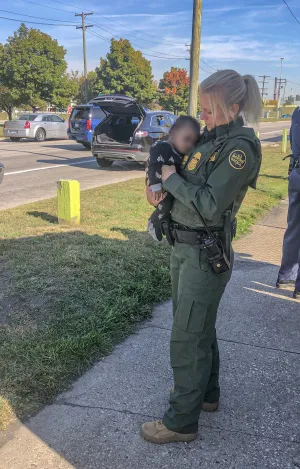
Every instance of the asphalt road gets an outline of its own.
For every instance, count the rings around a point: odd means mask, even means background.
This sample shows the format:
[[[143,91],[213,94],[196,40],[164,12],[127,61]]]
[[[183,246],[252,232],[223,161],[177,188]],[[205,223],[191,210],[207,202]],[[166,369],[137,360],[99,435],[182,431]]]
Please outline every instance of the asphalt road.
[[[61,179],[75,179],[79,181],[83,190],[140,177],[144,175],[143,169],[139,164],[123,162],[116,164],[115,162],[111,168],[100,168],[92,156],[90,151],[85,150],[81,145],[64,140],[58,141],[48,141],[41,143],[30,141],[13,142],[2,140],[0,144],[0,162],[5,165],[5,175],[4,180],[0,187],[0,210],[56,196],[57,181]]]
[[[5,165],[5,178],[0,187],[0,210],[56,196],[56,182],[61,179],[75,179],[79,181],[83,190],[143,176],[142,166],[132,163],[114,163],[112,167],[107,169],[101,169],[97,164],[90,151],[85,150],[81,145],[66,140],[56,141],[48,141],[41,143],[30,141],[13,142],[6,140],[0,140],[0,162]],[[282,128],[290,128],[290,122],[277,122],[273,123],[261,123],[260,128],[260,137],[263,142],[275,142],[281,139]]]

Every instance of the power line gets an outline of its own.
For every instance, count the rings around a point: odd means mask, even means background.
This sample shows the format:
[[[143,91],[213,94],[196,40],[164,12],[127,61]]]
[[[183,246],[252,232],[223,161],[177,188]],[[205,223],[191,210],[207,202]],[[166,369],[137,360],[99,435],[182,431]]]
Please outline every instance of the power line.
[[[55,21],[65,23],[65,21],[61,20],[53,19],[49,18],[45,18],[31,15],[22,14],[4,10],[0,9],[1,12],[7,13],[19,16],[27,17],[31,18],[40,19],[48,21]],[[75,26],[76,24],[77,23],[72,24]]]
[[[94,24],[95,26],[100,29],[110,34],[111,34],[116,37],[121,38],[121,36],[114,34],[110,33],[112,32],[100,26],[99,24],[95,23]],[[167,57],[171,57],[170,54],[166,54],[162,52],[161,52],[146,48],[143,48],[143,49],[148,51],[153,52],[157,54],[157,53],[163,56]],[[132,44],[140,48],[142,48],[139,44],[135,43],[130,40],[131,44]],[[176,58],[185,59],[187,58],[183,56],[179,56]],[[172,58],[174,58],[173,56]]]
[[[263,99],[264,95],[266,95],[269,93],[265,92],[266,87],[264,86],[269,83],[267,82],[266,81],[267,78],[272,78],[269,76],[263,75],[265,76],[260,76],[258,77],[264,79],[259,83],[262,83],[261,91],[261,95]]]
[[[102,18],[104,18],[111,22],[115,23],[120,25],[126,29],[133,31],[139,34],[143,34],[143,36],[147,36],[151,38],[153,38],[157,41],[157,37],[153,35],[151,35],[145,32],[141,32],[133,28],[131,28],[121,23],[106,16],[101,15],[101,19]],[[49,6],[35,2],[31,0],[27,0],[27,3],[30,3],[44,7],[64,12],[65,13],[75,13],[75,10],[65,10]],[[172,44],[172,45],[177,44],[183,46],[183,45],[184,44],[174,40],[173,41],[165,39],[165,40],[161,42],[156,42],[161,44],[165,43]],[[64,5],[73,8],[75,8],[69,4],[56,0],[52,0],[56,3]],[[96,15],[96,16],[100,16],[100,15]]]
[[[33,24],[43,25],[52,26],[72,27],[74,27],[74,24],[59,24],[59,25],[55,23],[47,23],[39,22],[27,21],[26,19],[26,23]],[[12,18],[8,18],[6,17],[0,16],[0,19],[4,19],[6,20],[18,22],[23,24],[24,20],[20,20]]]
[[[162,59],[169,60],[182,59],[182,57],[164,57],[156,55],[144,53],[142,50],[139,51],[145,56]],[[91,31],[87,31],[88,33],[105,40],[106,41],[110,43],[112,38],[110,38],[110,39],[97,33]],[[185,57],[184,60],[186,60]]]
[[[38,6],[59,11],[66,13],[70,13],[72,12],[68,11],[54,7],[46,5],[41,4],[37,2],[30,0],[26,0],[26,3],[30,3]]]
[[[300,21],[293,12],[285,0],[283,0],[284,4],[285,4],[292,15],[299,25],[300,25]]]
[[[102,17],[109,20],[110,21],[120,25],[126,28],[127,29],[137,32],[140,34],[142,34],[156,39],[156,37],[147,33],[141,33],[137,30],[133,28],[131,28],[121,23],[106,16],[101,15],[101,17]],[[53,0],[53,2],[67,6],[73,8],[73,6],[64,2],[62,2],[58,0]],[[184,44],[177,41],[174,41],[164,40],[164,42],[167,42],[171,44],[178,44],[182,46]]]

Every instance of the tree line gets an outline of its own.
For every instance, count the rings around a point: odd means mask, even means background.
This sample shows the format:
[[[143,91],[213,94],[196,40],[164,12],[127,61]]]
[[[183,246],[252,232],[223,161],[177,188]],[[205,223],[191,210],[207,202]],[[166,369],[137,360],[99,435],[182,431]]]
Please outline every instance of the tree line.
[[[0,109],[6,111],[11,120],[14,108],[22,108],[35,110],[40,109],[44,110],[50,102],[55,109],[66,109],[70,102],[82,103],[86,101],[84,93],[84,76],[77,71],[67,72],[66,51],[55,39],[37,29],[27,27],[22,23],[18,30],[8,38],[6,44],[0,44]],[[95,70],[88,73],[88,100],[100,94],[125,94],[138,99],[141,104],[151,109],[159,107],[175,113],[187,112],[188,100],[189,78],[186,70],[172,67],[171,70],[165,72],[158,84],[153,79],[151,63],[144,57],[140,51],[134,49],[129,40],[125,39],[116,40],[112,38],[110,49],[105,58],[100,58],[100,64]]]

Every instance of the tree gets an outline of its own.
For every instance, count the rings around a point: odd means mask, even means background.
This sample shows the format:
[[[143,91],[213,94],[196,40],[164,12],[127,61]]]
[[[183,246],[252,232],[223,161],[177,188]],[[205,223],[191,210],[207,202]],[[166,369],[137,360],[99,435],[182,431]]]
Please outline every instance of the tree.
[[[184,69],[176,68],[172,67],[170,71],[164,73],[162,80],[160,82],[159,87],[160,91],[159,100],[160,105],[166,110],[170,111],[174,113],[183,112],[187,112],[188,104],[189,81],[188,72]]]
[[[98,77],[98,91],[101,93],[110,93],[125,94],[133,97],[146,106],[152,102],[156,95],[155,85],[153,83],[152,69],[149,61],[145,59],[140,51],[135,50],[127,39],[122,39],[118,40],[112,39],[111,43],[110,52],[106,55],[106,59],[100,58],[100,67],[96,69]]]
[[[0,85],[0,109],[4,110],[8,115],[9,120],[12,120],[13,112],[14,107],[16,106],[17,102],[14,97],[12,92],[6,86]]]
[[[66,73],[67,65],[65,58],[66,50],[48,35],[36,29],[28,29],[25,24],[21,24],[20,28],[15,32],[13,36],[9,37],[6,44],[0,44],[0,85],[7,87],[10,91],[15,105],[19,103],[28,104],[34,109],[34,108],[43,106],[46,102],[51,103],[60,96],[64,97],[66,93],[66,83],[67,77]]]
[[[88,101],[95,97],[99,94],[98,87],[99,89],[99,83],[98,76],[96,71],[91,71],[87,73],[88,87]],[[82,74],[80,77],[78,73],[78,92],[75,99],[78,103],[85,103],[86,99],[85,97],[84,84],[84,77]]]

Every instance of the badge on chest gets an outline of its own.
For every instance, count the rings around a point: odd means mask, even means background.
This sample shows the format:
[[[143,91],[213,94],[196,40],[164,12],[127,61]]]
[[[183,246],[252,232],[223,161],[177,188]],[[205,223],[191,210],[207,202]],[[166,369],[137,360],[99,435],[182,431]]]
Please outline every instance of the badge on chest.
[[[196,152],[192,157],[187,166],[188,171],[193,172],[195,172],[197,169],[200,163],[201,157],[202,156],[200,152]]]

